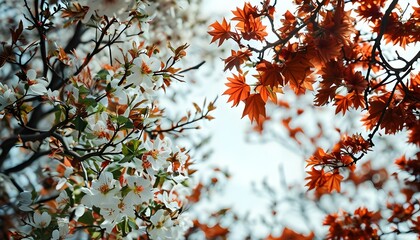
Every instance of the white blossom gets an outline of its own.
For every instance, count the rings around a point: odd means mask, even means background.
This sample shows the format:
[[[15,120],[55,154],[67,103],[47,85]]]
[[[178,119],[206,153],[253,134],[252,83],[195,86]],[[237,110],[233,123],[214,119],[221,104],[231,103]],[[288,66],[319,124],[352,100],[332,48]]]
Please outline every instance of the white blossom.
[[[15,93],[12,89],[9,89],[8,85],[3,85],[0,81],[0,111],[3,111],[5,107],[14,103],[17,99]]]
[[[39,212],[34,212],[33,218],[33,222],[31,222],[32,226],[36,227],[37,228],[44,228],[48,227],[51,221],[51,216],[46,212],[42,212],[42,214],[37,213]]]
[[[125,199],[129,202],[135,205],[139,205],[145,202],[147,203],[148,202],[153,198],[152,185],[150,181],[142,177],[138,176],[129,176],[125,179],[127,180],[127,184],[130,190],[130,192],[126,195]]]
[[[145,89],[153,89],[154,85],[158,87],[162,86],[163,81],[162,77],[158,76],[154,76],[154,72],[160,70],[160,60],[154,57],[150,57],[145,54],[141,54],[141,55],[132,61],[134,65],[131,69],[132,73],[127,79],[127,84],[139,85]]]
[[[64,208],[70,203],[70,199],[66,191],[62,190],[59,195],[56,199],[56,203],[57,203],[59,209],[63,209]]]
[[[20,210],[25,211],[33,211],[33,209],[29,207],[33,204],[32,196],[31,192],[25,191],[23,192],[21,192],[18,197],[18,205]]]
[[[169,213],[162,209],[159,209],[150,219],[152,226],[149,230],[148,232],[152,240],[153,239],[171,239],[172,234],[171,229],[173,226],[173,220],[172,222],[170,215],[169,217]]]
[[[58,229],[55,229],[52,233],[52,240],[67,239],[70,237],[69,234],[69,220],[66,218],[57,218]]]

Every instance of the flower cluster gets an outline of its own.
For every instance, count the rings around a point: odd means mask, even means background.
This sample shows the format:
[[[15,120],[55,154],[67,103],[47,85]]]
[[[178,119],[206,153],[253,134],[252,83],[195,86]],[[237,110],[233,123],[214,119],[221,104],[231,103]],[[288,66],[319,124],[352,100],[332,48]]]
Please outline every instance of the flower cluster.
[[[171,3],[170,9],[158,2],[136,1],[94,1],[51,3],[52,4],[25,1],[29,25],[25,27],[22,22],[11,32],[6,51],[1,52],[2,76],[9,71],[17,76],[0,84],[0,114],[1,132],[0,169],[12,190],[9,197],[17,202],[10,210],[11,214],[22,213],[19,225],[14,218],[15,226],[8,232],[16,238],[37,239],[63,239],[71,236],[80,237],[87,233],[93,238],[111,237],[118,238],[135,238],[148,236],[153,239],[180,239],[193,223],[184,211],[195,186],[192,177],[192,160],[186,149],[179,146],[172,132],[181,132],[199,120],[212,118],[208,113],[215,109],[213,102],[203,105],[205,112],[196,107],[196,114],[184,116],[178,122],[165,115],[159,100],[173,84],[173,80],[179,81],[187,71],[176,65],[186,54],[187,45],[176,41],[170,43],[168,49],[143,36],[154,18],[149,9],[163,9],[174,12],[181,6]],[[164,119],[176,123],[166,129],[162,124]],[[48,32],[62,33],[61,39]],[[38,29],[37,33],[26,31],[28,29]],[[56,26],[63,26],[64,31]]]

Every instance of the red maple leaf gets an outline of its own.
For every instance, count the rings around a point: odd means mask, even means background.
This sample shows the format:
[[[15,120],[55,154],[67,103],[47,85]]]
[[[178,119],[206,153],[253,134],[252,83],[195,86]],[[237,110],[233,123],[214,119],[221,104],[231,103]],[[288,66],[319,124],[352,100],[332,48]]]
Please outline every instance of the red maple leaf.
[[[256,90],[259,94],[260,92],[261,97],[265,103],[269,98],[273,103],[277,103],[277,93],[283,93],[282,89],[280,88],[274,87],[273,90],[270,86],[258,85],[256,88]]]
[[[245,3],[243,8],[242,9],[238,7],[234,10],[231,12],[236,16],[231,19],[234,20],[241,22],[247,22],[248,18],[252,15],[256,17],[257,17],[257,9],[254,5],[253,7],[249,2],[247,3]]]
[[[297,51],[299,52],[291,52],[287,54],[287,57],[283,67],[282,72],[284,79],[285,84],[289,83],[296,93],[302,86],[307,89],[312,89],[312,84],[305,83],[305,80],[311,73],[310,67],[314,67],[303,52]],[[310,78],[307,79],[310,80]]]
[[[340,192],[341,188],[340,189],[340,184],[343,178],[343,176],[339,174],[338,170],[337,170],[333,173],[330,172],[324,175],[326,180],[324,184],[323,185],[327,187],[328,191],[331,192],[334,190],[335,190],[338,192]]]
[[[280,237],[275,237],[271,235],[270,235],[264,240],[280,240],[293,239],[306,240],[310,240],[314,239],[314,233],[312,232],[308,235],[306,236],[302,234],[296,232],[286,227],[283,231]]]
[[[332,87],[324,86],[322,88],[318,89],[315,100],[314,102],[316,106],[321,106],[327,104],[335,98],[335,97],[337,86]]]
[[[219,47],[225,40],[229,39],[232,35],[234,33],[230,31],[231,26],[229,22],[229,25],[224,17],[221,25],[218,21],[217,21],[210,25],[213,29],[213,30],[207,32],[213,37],[211,41],[211,43],[216,42],[214,41],[219,40]]]
[[[233,103],[232,107],[238,105],[240,101],[247,99],[249,95],[250,89],[249,85],[246,84],[244,75],[240,74],[237,75],[233,74],[233,77],[229,78],[228,76],[229,83],[224,84],[229,87],[223,94],[224,95],[230,95],[228,102],[233,101]]]
[[[220,238],[224,239],[229,232],[229,229],[223,227],[218,223],[211,227],[205,224],[201,224],[198,220],[193,220],[194,226],[195,226],[202,230],[204,232],[206,239],[216,239]]]
[[[307,173],[310,175],[304,179],[309,181],[308,182],[305,186],[308,186],[308,190],[309,190],[323,186],[323,185],[325,182],[325,178],[324,176],[325,174],[323,169],[319,170],[315,169],[317,168],[312,168],[311,171],[307,171]]]
[[[265,105],[265,103],[262,98],[260,94],[251,94],[245,101],[245,109],[244,109],[242,118],[247,115],[250,119],[252,123],[255,119],[259,125],[263,122],[261,121],[266,118]],[[261,116],[262,118],[259,117]]]
[[[262,60],[256,67],[256,69],[259,73],[259,80],[263,86],[271,86],[269,87],[273,88],[279,85],[283,86],[284,84],[284,79],[282,75],[281,74],[282,68],[283,67],[278,64],[269,62],[265,60]]]
[[[307,168],[308,166],[312,166],[321,165],[323,162],[324,164],[324,159],[328,159],[327,153],[325,153],[325,152],[322,148],[318,147],[310,158],[306,160],[307,164]]]
[[[238,8],[231,12],[236,16],[232,18],[232,21],[239,21],[236,25],[236,29],[240,31],[243,39],[247,40],[251,40],[251,39],[263,41],[268,34],[266,31],[266,26],[262,24],[262,22],[259,13],[257,13],[257,8],[249,3],[245,3],[243,9]]]
[[[336,109],[335,113],[338,114],[336,113],[342,112],[343,114],[344,115],[348,109],[350,107],[353,105],[352,100],[354,93],[354,92],[350,93],[345,96],[341,95],[336,95],[335,98],[335,105],[337,106]]]
[[[243,50],[245,51],[239,50],[237,51],[231,50],[231,56],[230,56],[224,60],[225,62],[225,66],[224,71],[228,70],[226,69],[232,70],[234,66],[237,70],[238,71],[240,71],[240,65],[244,63],[245,61],[249,59],[249,58],[252,54],[250,50],[249,49]]]

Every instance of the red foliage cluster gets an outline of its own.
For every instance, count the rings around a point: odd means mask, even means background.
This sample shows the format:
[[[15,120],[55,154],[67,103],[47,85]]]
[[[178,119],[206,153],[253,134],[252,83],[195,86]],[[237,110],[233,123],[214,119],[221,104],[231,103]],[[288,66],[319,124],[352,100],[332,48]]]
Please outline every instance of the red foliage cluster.
[[[304,94],[308,91],[315,91],[314,105],[321,106],[331,103],[335,108],[335,112],[345,114],[351,109],[366,110],[360,121],[371,132],[365,140],[359,133],[356,138],[348,138],[351,142],[342,142],[327,154],[322,150],[318,149],[315,156],[311,157],[308,166],[312,167],[308,180],[309,189],[328,186],[327,191],[339,190],[340,168],[354,168],[354,164],[374,145],[373,136],[382,128],[386,134],[392,134],[404,130],[409,132],[408,142],[419,145],[419,113],[420,101],[419,74],[412,74],[413,64],[420,56],[420,52],[411,59],[406,59],[398,55],[398,59],[405,63],[401,68],[394,67],[381,49],[381,44],[390,42],[403,48],[410,44],[418,41],[420,32],[418,25],[419,7],[412,7],[413,12],[407,18],[395,0],[385,8],[385,1],[370,0],[346,2],[342,0],[335,0],[318,2],[310,1],[296,1],[296,13],[287,11],[280,19],[281,26],[277,25],[277,17],[274,13],[276,7],[266,0],[259,6],[254,6],[248,3],[232,12],[234,16],[228,22],[224,18],[221,24],[216,21],[209,32],[213,37],[212,42],[219,40],[220,45],[226,40],[231,40],[237,44],[239,51],[232,50],[231,55],[225,59],[225,70],[236,71],[227,83],[228,89],[224,92],[236,107],[242,101],[245,105],[243,115],[258,123],[260,129],[267,118],[266,109],[267,102],[278,103],[278,94],[283,93],[283,88],[289,88],[297,94]],[[368,23],[373,34],[367,36],[355,27],[355,17]],[[253,47],[253,41],[263,42],[261,48]],[[246,74],[252,70],[258,74],[250,76]],[[275,40],[266,40],[271,35]],[[347,3],[354,8],[345,7]]]
[[[292,104],[280,98],[282,93],[293,93],[299,96],[309,93],[314,96],[311,105],[318,107],[329,105],[335,109],[335,114],[346,115],[350,112],[360,112],[358,120],[367,132],[357,129],[356,133],[349,133],[339,128],[341,140],[329,150],[318,147],[315,140],[324,134],[320,123],[318,136],[310,137],[303,127],[296,126],[291,122],[304,111],[300,109],[292,116],[287,116],[281,120],[281,124],[298,145],[302,147],[302,141],[296,136],[303,135],[317,148],[307,161],[307,188],[315,191],[317,196],[335,191],[340,193],[342,181],[352,181],[356,187],[369,180],[376,189],[381,189],[390,176],[385,168],[372,169],[370,162],[363,164],[360,171],[355,172],[356,165],[375,145],[375,141],[380,133],[388,135],[402,132],[407,134],[406,143],[420,148],[420,76],[416,63],[420,57],[420,52],[415,46],[420,40],[420,1],[403,6],[398,0],[354,0],[350,1],[338,0],[294,0],[294,9],[281,14],[275,12],[281,10],[276,1],[264,0],[259,6],[248,3],[232,12],[234,16],[228,20],[213,23],[209,32],[213,37],[212,42],[219,40],[219,45],[229,39],[237,47],[225,60],[225,71],[229,70],[234,76],[228,78],[227,89],[224,93],[235,106],[245,104],[243,115],[258,123],[255,129],[262,134],[265,122],[270,120],[272,115],[265,108],[270,102],[278,108],[290,110]],[[388,201],[388,210],[392,213],[387,220],[390,224],[407,222],[410,227],[409,232],[419,233],[419,202],[414,200],[418,196],[420,173],[419,156],[420,150],[411,158],[402,157],[396,161],[404,177],[400,193],[406,195],[406,203]],[[323,224],[330,226],[329,239],[374,239],[390,233],[377,228],[381,215],[360,207],[352,215],[346,212],[329,215]],[[400,173],[392,173],[399,181]],[[400,234],[398,225],[393,233]],[[407,49],[414,50],[407,55]],[[384,49],[394,47],[391,51]]]
[[[378,232],[378,227],[377,223],[381,216],[378,212],[372,212],[365,208],[359,208],[354,211],[354,214],[350,214],[344,211],[338,214],[335,213],[327,215],[323,223],[325,225],[329,226],[329,233],[326,239],[359,239],[364,240],[375,239],[379,239]]]

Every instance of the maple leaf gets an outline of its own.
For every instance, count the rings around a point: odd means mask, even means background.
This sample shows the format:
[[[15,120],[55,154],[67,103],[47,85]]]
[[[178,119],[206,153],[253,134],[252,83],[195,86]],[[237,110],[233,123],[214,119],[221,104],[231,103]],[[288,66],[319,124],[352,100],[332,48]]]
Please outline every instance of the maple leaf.
[[[340,85],[344,76],[345,69],[342,62],[332,61],[330,61],[324,65],[319,72],[322,73],[322,80],[321,82],[322,86],[328,88],[334,85],[336,86]]]
[[[245,51],[239,50],[237,51],[231,50],[231,56],[230,56],[224,60],[225,62],[225,66],[224,71],[228,70],[226,69],[232,70],[234,66],[237,70],[238,71],[240,71],[240,65],[244,63],[245,61],[249,59],[249,58],[252,54],[250,50],[249,49],[243,50]]]
[[[211,227],[205,224],[201,224],[198,220],[194,220],[194,225],[199,228],[203,231],[206,237],[206,239],[216,239],[220,238],[225,239],[222,237],[227,237],[225,236],[229,233],[229,229],[223,227],[218,223]]]
[[[323,169],[319,170],[315,169],[317,168],[312,168],[311,171],[307,171],[307,173],[310,175],[304,179],[309,181],[308,182],[305,186],[308,186],[308,191],[313,189],[316,188],[320,187],[324,184],[325,180],[325,174]]]
[[[342,0],[336,7],[334,11],[328,11],[324,17],[324,21],[321,24],[326,35],[332,36],[336,40],[338,44],[346,45],[350,45],[351,41],[351,34],[355,32],[354,25],[354,19],[350,15],[351,11],[344,10],[344,4]]]
[[[237,28],[242,29],[241,31],[245,40],[249,40],[253,39],[261,41],[264,41],[266,36],[268,36],[268,34],[266,31],[266,26],[262,24],[262,22],[259,18],[255,18],[251,15],[248,21],[248,24],[242,23],[243,22],[238,23]]]
[[[219,40],[219,42],[218,46],[220,46],[224,41],[228,39],[232,36],[233,32],[230,31],[231,26],[229,22],[229,25],[224,17],[221,25],[218,21],[217,21],[210,25],[213,29],[213,30],[207,32],[214,38],[212,38],[211,43],[216,42],[214,41]]]
[[[415,144],[420,147],[420,123],[418,122],[416,122],[418,123],[411,127],[409,129],[408,141]]]
[[[232,78],[228,77],[229,82],[225,84],[225,85],[229,87],[223,94],[224,95],[230,95],[228,102],[233,101],[233,103],[232,107],[238,105],[240,101],[247,99],[249,95],[250,89],[249,85],[246,84],[244,75],[240,74],[236,75],[234,73]]]
[[[396,106],[397,99],[395,99],[395,94],[393,95],[394,99],[392,99],[388,107],[389,98],[391,97],[391,93],[387,93],[379,96],[374,96],[370,98],[370,102],[368,112],[362,119],[366,128],[370,130],[373,129],[380,120],[381,118],[380,127],[381,129],[385,129],[385,134],[392,134],[396,132],[401,130],[404,126],[405,119],[407,118],[407,112],[403,108],[404,104],[400,104]]]
[[[337,106],[336,109],[335,114],[342,112],[343,114],[344,115],[350,106],[354,105],[353,104],[351,99],[353,98],[354,92],[352,93],[350,93],[345,96],[341,95],[336,95],[335,98],[335,105]]]
[[[384,40],[385,38],[386,43],[392,42],[395,46],[397,44],[400,46],[405,49],[406,45],[413,42],[414,40],[412,37],[412,29],[415,28],[415,25],[417,21],[406,21],[404,24],[401,20],[401,16],[395,12],[392,12],[389,16],[384,35]],[[376,25],[374,29],[374,31],[380,31],[380,25]]]
[[[356,170],[356,164],[355,166],[354,161],[352,157],[348,155],[344,155],[339,159],[350,171],[354,172],[355,168]]]
[[[288,81],[292,88],[292,89],[296,89],[295,92],[304,84],[306,78],[310,75],[311,71],[310,68],[314,66],[310,62],[305,54],[301,52],[296,52],[292,53],[289,53],[282,70],[283,75],[285,80],[285,85]],[[306,89],[312,89],[312,84],[307,85],[305,83]]]
[[[307,161],[306,159],[307,165],[307,167],[313,165],[319,165],[323,163],[324,162],[324,158],[326,158],[327,154],[325,152],[322,148],[318,147],[313,154]]]
[[[368,81],[363,77],[360,71],[354,72],[353,69],[349,68],[346,68],[344,72],[344,79],[346,83],[346,86],[349,92],[355,91],[356,93],[360,94],[364,93],[365,90],[368,85]]]
[[[254,15],[256,16],[257,14],[257,9],[254,5],[253,7],[248,1],[247,3],[245,3],[243,8],[242,9],[238,7],[234,10],[231,12],[236,16],[231,19],[234,20],[241,22],[246,22],[249,17],[249,16]]]
[[[256,90],[259,94],[260,92],[261,97],[265,103],[266,101],[267,103],[268,97],[273,103],[277,103],[277,94],[275,93],[283,93],[282,89],[280,88],[275,87],[272,90],[270,86],[258,85],[256,88]]]
[[[379,19],[382,18],[383,14],[380,10],[381,8],[382,7],[378,4],[366,4],[362,3],[360,5],[356,11],[361,17],[362,21],[363,19],[368,20],[374,22]]]
[[[335,37],[331,36],[319,36],[321,37],[310,39],[308,42],[307,48],[309,57],[308,58],[319,67],[332,60],[333,60],[341,55],[342,44],[338,43]]]
[[[306,90],[314,91],[313,86],[313,85],[316,81],[315,75],[314,75],[310,73],[305,77],[305,79],[299,83],[299,85],[290,84],[291,89],[295,92],[296,96],[297,95],[305,94]]]
[[[281,35],[284,39],[294,28],[298,23],[298,22],[294,15],[288,10],[284,13],[284,19],[281,19],[282,27],[277,30],[281,33]]]
[[[306,236],[302,234],[296,232],[286,227],[283,231],[281,236],[277,237],[272,237],[274,236],[270,235],[264,240],[278,240],[293,239],[306,240],[310,240],[314,239],[314,233],[312,232],[308,235]]]
[[[365,102],[364,95],[362,94],[356,94],[356,93],[351,96],[351,100],[353,104],[353,107],[356,109],[360,108],[358,107],[364,108],[365,106]]]
[[[327,187],[328,191],[331,192],[334,190],[335,190],[338,192],[340,192],[341,188],[340,189],[340,184],[343,178],[344,177],[340,174],[339,174],[338,170],[334,170],[336,171],[333,173],[330,172],[325,174],[325,182],[323,185]]]
[[[260,73],[258,77],[261,84],[273,88],[279,85],[283,86],[284,84],[284,79],[282,75],[281,74],[282,66],[276,63],[272,63],[265,60],[263,60],[256,66],[256,70]]]
[[[261,121],[266,118],[265,105],[265,103],[262,98],[260,94],[251,94],[245,101],[245,109],[244,109],[242,118],[247,115],[250,119],[252,123],[255,119],[259,125],[263,122]],[[262,118],[259,117],[261,116]]]
[[[236,27],[241,33],[243,39],[248,40],[253,39],[263,41],[268,34],[266,31],[266,26],[263,25],[260,16],[257,12],[257,8],[249,3],[245,3],[243,9],[237,8],[232,13],[236,16],[232,18],[232,21],[238,21]]]
[[[336,86],[334,87],[324,87],[320,89],[319,88],[314,101],[314,102],[316,106],[321,106],[327,104],[333,99],[335,98],[335,95],[337,87]]]

